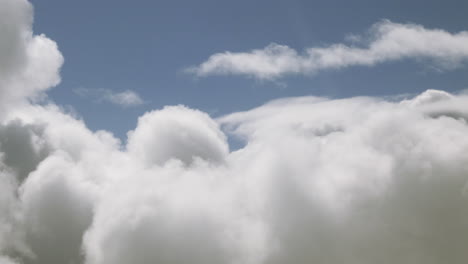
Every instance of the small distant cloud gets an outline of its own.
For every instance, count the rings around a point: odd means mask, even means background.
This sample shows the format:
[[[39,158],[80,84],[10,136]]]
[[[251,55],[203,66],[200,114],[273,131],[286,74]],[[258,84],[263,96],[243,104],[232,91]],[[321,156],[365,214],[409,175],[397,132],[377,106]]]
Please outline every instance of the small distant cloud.
[[[126,90],[119,92],[113,91],[109,89],[90,89],[81,87],[81,88],[74,89],[74,93],[82,97],[88,97],[93,98],[99,102],[105,101],[122,107],[131,107],[140,105],[144,103],[144,101],[139,94],[134,91],[130,90]]]
[[[115,93],[107,89],[105,94],[104,99],[112,103],[123,106],[134,106],[143,104],[144,101],[142,99],[136,92],[130,90],[126,90],[121,92]]]

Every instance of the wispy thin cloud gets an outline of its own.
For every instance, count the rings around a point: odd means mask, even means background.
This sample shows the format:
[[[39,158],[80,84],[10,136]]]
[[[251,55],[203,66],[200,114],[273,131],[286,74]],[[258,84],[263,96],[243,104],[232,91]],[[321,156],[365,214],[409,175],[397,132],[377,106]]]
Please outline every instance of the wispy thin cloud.
[[[352,40],[350,44],[337,43],[324,47],[315,47],[307,48],[301,53],[288,46],[273,43],[262,49],[256,49],[246,52],[226,52],[213,54],[204,62],[196,66],[191,67],[185,70],[200,77],[212,75],[244,75],[261,79],[273,79],[293,74],[309,75],[322,70],[343,68],[353,66],[372,66],[380,63],[405,59],[428,59],[439,69],[449,69],[457,67],[468,60],[468,30],[457,33],[452,33],[439,29],[429,29],[419,25],[393,23],[387,19],[373,25],[366,35],[352,35]]]
[[[144,103],[144,101],[139,94],[134,91],[130,90],[126,90],[118,92],[108,89],[94,89],[82,88],[78,88],[73,91],[79,96],[92,98],[99,102],[107,102],[123,107],[131,107],[140,105]]]

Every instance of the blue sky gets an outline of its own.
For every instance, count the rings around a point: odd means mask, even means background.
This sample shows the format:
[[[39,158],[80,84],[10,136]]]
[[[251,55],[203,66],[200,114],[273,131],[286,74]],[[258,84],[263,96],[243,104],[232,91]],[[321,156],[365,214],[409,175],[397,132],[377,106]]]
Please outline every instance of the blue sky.
[[[213,54],[226,51],[239,52],[263,48],[271,43],[286,45],[299,52],[308,47],[326,46],[335,43],[346,43],[346,38],[351,34],[365,34],[373,24],[386,19],[396,23],[414,23],[429,29],[439,28],[454,33],[467,29],[468,19],[466,12],[468,5],[466,1],[270,1],[94,1],[89,0],[77,1],[47,0],[33,2],[35,13],[34,32],[43,33],[57,42],[66,62],[61,71],[62,82],[48,94],[58,104],[72,106],[83,118],[92,130],[107,129],[124,139],[126,132],[135,127],[137,117],[148,110],[161,108],[166,105],[181,104],[204,111],[215,117],[237,111],[250,109],[273,99],[292,96],[315,95],[337,98],[361,95],[375,95],[416,94],[428,89],[439,89],[449,91],[457,91],[468,87],[467,67],[439,71],[417,60],[402,60],[370,66],[356,66],[335,70],[325,70],[314,74],[290,75],[272,80],[262,80],[246,76],[228,75],[197,77],[184,71],[187,67],[200,64]],[[118,92],[133,90],[144,100],[144,104],[133,107],[120,107],[89,96],[95,90],[107,90]],[[89,90],[88,96],[77,96],[77,89]]]

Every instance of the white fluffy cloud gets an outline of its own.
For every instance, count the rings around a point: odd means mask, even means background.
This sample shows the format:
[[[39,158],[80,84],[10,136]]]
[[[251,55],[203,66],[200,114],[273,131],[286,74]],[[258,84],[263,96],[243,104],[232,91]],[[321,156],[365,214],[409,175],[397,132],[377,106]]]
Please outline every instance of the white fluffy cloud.
[[[468,32],[451,33],[440,29],[428,29],[420,25],[395,23],[385,20],[372,26],[368,36],[358,36],[353,38],[361,41],[360,45],[335,44],[325,47],[311,47],[300,53],[290,47],[273,43],[262,49],[257,49],[247,52],[225,52],[212,55],[204,62],[197,66],[192,67],[187,70],[199,76],[232,74],[250,76],[261,79],[272,79],[292,74],[312,74],[321,70],[343,68],[353,66],[371,66],[383,62],[407,59],[428,59],[437,67],[442,69],[456,67],[468,60]]]
[[[16,87],[25,93],[15,98],[23,103],[9,106],[0,118],[0,264],[127,264],[172,263],[281,264],[285,263],[418,264],[466,263],[468,238],[468,95],[429,90],[415,97],[396,102],[380,98],[362,97],[335,100],[315,97],[281,98],[249,111],[233,113],[215,120],[203,112],[182,106],[171,106],[144,114],[133,131],[129,132],[127,143],[122,143],[107,131],[90,131],[83,122],[55,105],[39,105],[26,101],[56,82],[49,82],[40,89],[30,88],[31,82],[2,82],[2,92],[10,98]],[[4,1],[0,2],[15,23],[30,21],[30,6],[25,1]],[[0,59],[4,68],[2,80],[21,73],[8,52],[2,52]],[[245,139],[246,146],[238,150],[229,152],[226,133]],[[1,27],[0,34],[5,36],[13,26]],[[41,81],[44,76],[29,75]],[[42,56],[56,56],[41,52]]]
[[[139,118],[137,128],[133,131],[129,132],[128,147],[128,151],[138,159],[145,162],[149,165],[156,164],[163,164],[171,159],[176,159],[181,161],[188,166],[198,158],[214,162],[223,162],[228,151],[228,146],[224,134],[219,130],[218,126],[207,114],[181,106],[166,107],[162,110],[147,113]]]
[[[27,97],[31,98],[41,95],[42,92],[55,85],[60,81],[59,70],[63,62],[63,58],[57,47],[56,43],[48,38],[44,35],[32,35],[32,6],[25,0],[0,0],[0,36],[1,40],[0,45],[0,113],[5,111],[6,105],[14,105],[22,101]]]
[[[54,106],[47,107],[31,105],[15,110],[3,121],[0,136],[2,157],[2,178],[0,201],[0,249],[5,258],[31,264],[70,263],[100,264],[141,263],[303,263],[307,261],[331,263],[439,263],[443,260],[462,264],[468,257],[464,246],[468,241],[468,194],[466,190],[468,175],[468,97],[430,89],[417,97],[397,102],[367,97],[334,100],[312,97],[281,99],[246,112],[233,113],[216,120],[201,112],[180,106],[149,112],[141,117],[126,147],[106,131],[90,132],[84,124]],[[228,152],[224,134],[219,127],[246,140],[246,146],[239,150]],[[9,144],[18,145],[16,152]]]

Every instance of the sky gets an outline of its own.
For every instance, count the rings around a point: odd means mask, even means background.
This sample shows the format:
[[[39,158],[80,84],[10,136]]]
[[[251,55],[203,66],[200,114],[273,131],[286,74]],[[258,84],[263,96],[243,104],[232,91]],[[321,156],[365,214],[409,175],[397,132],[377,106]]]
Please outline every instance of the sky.
[[[0,264],[302,264],[307,263],[330,264],[464,264],[468,262],[468,89],[468,25],[465,3],[452,1],[322,1],[258,1],[252,2],[190,1],[56,1],[0,0]]]
[[[46,1],[33,1],[35,11],[34,32],[43,33],[59,43],[59,48],[66,60],[61,70],[62,81],[48,96],[59,104],[72,106],[92,130],[105,129],[111,131],[125,141],[127,131],[135,126],[137,117],[147,111],[169,105],[181,104],[205,111],[215,117],[252,108],[273,99],[285,97],[311,95],[335,98],[363,95],[375,96],[404,94],[416,94],[428,89],[440,89],[448,91],[457,91],[468,87],[468,77],[465,67],[440,72],[434,65],[409,59],[380,64],[376,67],[361,66],[327,70],[317,74],[291,75],[273,80],[261,80],[247,76],[217,75],[202,78],[183,72],[186,68],[202,63],[213,54],[227,51],[240,52],[263,48],[272,43],[288,46],[300,52],[309,47],[322,47],[338,43],[347,43],[350,35],[365,35],[373,25],[387,19],[395,23],[414,23],[430,29],[442,29],[452,33],[466,30],[468,2],[464,1],[373,1],[367,0],[345,1],[151,1],[75,1],[50,0]],[[100,101],[94,90],[108,89],[116,93],[128,90],[135,91],[145,103],[134,107],[120,107]],[[91,90],[87,96],[77,96],[76,90]]]

